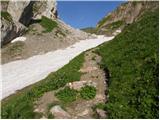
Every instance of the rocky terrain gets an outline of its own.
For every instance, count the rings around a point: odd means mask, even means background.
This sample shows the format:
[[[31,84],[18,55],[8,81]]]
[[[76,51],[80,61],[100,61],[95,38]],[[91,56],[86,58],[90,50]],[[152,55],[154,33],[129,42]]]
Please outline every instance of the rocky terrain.
[[[113,35],[113,33],[118,32],[124,28],[126,26],[136,21],[142,16],[145,11],[153,11],[157,9],[159,7],[156,1],[136,1],[134,2],[131,1],[123,3],[119,6],[113,11],[108,14],[102,19],[100,20],[95,28],[86,28],[84,31],[91,33],[100,34]]]
[[[1,2],[1,34],[2,56],[2,64],[7,63],[11,61],[22,59],[25,59],[34,55],[42,54],[50,51],[62,48],[64,48],[80,40],[88,38],[94,38],[91,35],[81,31],[73,28],[66,24],[58,18],[58,13],[56,7],[56,1],[17,1],[19,2],[13,1],[5,1]],[[9,42],[20,36],[22,36],[26,38],[26,40],[22,42],[23,41],[19,41],[12,43]]]
[[[48,114],[51,114],[56,119],[84,119],[99,118],[103,118],[101,119],[107,118],[106,111],[103,110],[98,108],[93,108],[98,104],[104,104],[107,102],[107,98],[105,93],[107,90],[107,83],[106,85],[107,80],[105,74],[105,72],[101,69],[100,68],[99,64],[101,61],[101,57],[94,53],[94,50],[91,50],[85,53],[85,60],[82,67],[79,71],[83,73],[83,74],[80,79],[80,81],[71,82],[67,84],[64,88],[60,88],[59,90],[55,91],[51,91],[44,94],[39,100],[35,102],[35,112],[42,114],[42,118],[48,118]],[[87,85],[96,87],[96,95],[94,99],[88,100],[84,100],[81,98],[77,98],[77,100],[71,103],[64,105],[63,104],[55,95],[57,91],[59,91],[65,88],[66,87],[70,87],[70,89],[78,90],[79,91],[83,87]]]
[[[29,1],[16,3],[8,2],[4,2],[2,6],[2,20],[9,23],[6,25],[17,27],[16,35],[21,37],[14,39],[14,37],[3,29],[2,52],[3,75],[5,76],[2,82],[5,87],[3,88],[4,98],[2,101],[2,118],[34,118],[49,119],[53,118],[60,119],[92,119],[96,118],[100,119],[137,118],[158,118],[159,114],[158,77],[158,22],[158,2],[140,1],[142,2],[126,2],[121,5],[115,10],[106,16],[97,24],[96,28],[88,28],[83,30],[89,33],[102,34],[109,36],[117,36],[115,37],[107,37],[101,36],[96,39],[87,39],[97,37],[90,34],[85,33],[79,30],[74,29],[62,21],[58,19],[58,14],[56,10],[56,4],[54,1],[50,2],[37,2]],[[22,13],[17,12],[17,16],[12,13],[11,17],[8,6],[16,6],[17,4],[21,4],[18,9],[22,10]],[[27,11],[32,11],[31,17],[26,20]],[[86,39],[75,44],[70,45],[82,39]],[[5,35],[9,36],[10,39],[6,39]],[[7,17],[4,17],[4,12],[6,16],[6,10],[7,12]],[[20,61],[10,62],[14,60],[18,60]],[[44,74],[49,76],[44,78]],[[102,45],[101,46],[102,42],[107,42]],[[29,57],[31,59],[25,59]],[[4,25],[2,24],[2,29]]]

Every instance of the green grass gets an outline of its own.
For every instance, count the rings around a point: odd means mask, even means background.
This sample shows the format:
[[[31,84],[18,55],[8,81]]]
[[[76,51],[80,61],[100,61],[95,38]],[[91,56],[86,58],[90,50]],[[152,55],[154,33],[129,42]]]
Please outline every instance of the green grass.
[[[53,90],[55,90],[61,87],[63,87],[69,82],[76,81],[80,80],[81,73],[79,72],[78,72],[84,60],[84,54],[82,54],[80,55],[71,61],[70,62],[70,63],[66,65],[62,68],[56,72],[50,74],[43,80],[23,90],[15,95],[14,95],[10,97],[5,100],[3,100],[1,105],[2,111],[1,116],[2,114],[2,118],[13,118],[11,119],[20,118],[35,118],[37,114],[33,112],[34,110],[34,102],[46,92]]]
[[[80,91],[80,94],[81,98],[86,99],[84,100],[89,100],[95,98],[96,94],[96,88],[94,86],[90,86],[86,85],[87,86],[82,87]]]
[[[97,29],[93,27],[90,27],[81,29],[83,31],[88,32],[86,33],[96,34],[97,33]]]
[[[1,11],[1,17],[10,22],[12,22],[13,21],[11,15],[7,12]]]
[[[109,114],[109,118],[116,118],[114,119],[123,118],[159,118],[159,90],[158,92],[159,86],[159,81],[158,77],[159,69],[159,52],[158,54],[159,46],[159,33],[158,35],[159,27],[159,14],[157,9],[157,12],[148,12],[140,19],[136,22],[128,26],[124,29],[122,33],[115,37],[115,39],[106,43],[99,47],[98,52],[102,57],[102,62],[101,66],[106,70],[108,69],[110,74],[109,83],[109,102],[107,103],[107,107]]]
[[[57,22],[44,16],[43,15],[40,23],[41,26],[45,28],[45,31],[43,32],[50,32],[55,28],[58,26]]]
[[[112,23],[108,25],[107,24],[107,28],[112,29],[113,30],[118,28],[122,26],[124,23],[123,21],[117,21]]]
[[[111,17],[111,15],[110,15],[106,17],[104,17],[100,22],[99,20],[98,27],[99,28],[105,24]]]
[[[65,104],[70,103],[76,100],[77,99],[78,91],[77,91],[73,89],[68,88],[70,87],[65,87],[65,88],[59,91],[55,94],[57,98],[63,102]]]

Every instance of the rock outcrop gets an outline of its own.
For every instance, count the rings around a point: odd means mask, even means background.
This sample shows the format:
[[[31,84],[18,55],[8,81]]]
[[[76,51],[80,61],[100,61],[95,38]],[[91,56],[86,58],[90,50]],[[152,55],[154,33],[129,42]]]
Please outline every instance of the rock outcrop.
[[[68,113],[62,109],[59,105],[55,105],[57,106],[53,106],[50,110],[50,111],[55,118],[56,119],[68,119],[72,117],[68,114],[70,113]]]
[[[16,1],[13,0],[9,1],[5,1],[1,2],[1,34],[2,32],[1,41],[2,45],[4,45],[8,43],[12,40],[18,36],[19,36],[24,33],[24,32],[27,28],[33,19],[41,19],[42,16],[45,16],[51,19],[53,19],[57,18],[57,16],[56,1],[29,1],[31,0],[23,1]],[[11,19],[6,19],[9,18]]]
[[[35,55],[43,54],[52,51],[59,49],[65,48],[74,43],[84,39],[96,37],[77,29],[75,29],[68,25],[58,18],[58,15],[56,6],[56,2],[55,0],[33,1],[27,0],[29,1],[18,1],[10,0],[12,1],[4,2],[0,2],[2,3],[1,12],[1,30],[2,60],[2,64],[16,60],[29,58]],[[16,48],[18,43],[14,42],[13,44],[11,41],[20,36],[26,37],[26,41],[21,42],[25,47],[19,49],[21,50],[16,50],[19,48]]]
[[[96,29],[98,34],[110,34],[114,33],[117,29],[123,29],[125,25],[130,24],[137,20],[144,12],[144,11],[149,10],[153,10],[158,9],[158,2],[154,1],[129,1],[131,2],[126,2],[121,4],[118,8],[110,13],[106,16],[97,24]]]

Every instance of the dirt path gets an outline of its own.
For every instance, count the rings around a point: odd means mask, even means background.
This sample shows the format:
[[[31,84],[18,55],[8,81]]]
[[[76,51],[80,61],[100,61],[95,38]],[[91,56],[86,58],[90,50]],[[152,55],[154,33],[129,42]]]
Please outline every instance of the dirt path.
[[[65,106],[65,110],[70,117],[68,118],[77,119],[90,119],[95,118],[95,110],[94,112],[92,108],[97,104],[100,103],[105,103],[106,101],[106,97],[105,92],[107,88],[105,74],[103,70],[101,68],[100,70],[99,62],[101,61],[101,57],[94,53],[94,50],[90,50],[85,53],[85,62],[83,63],[83,67],[79,70],[83,73],[81,77],[79,82],[90,81],[92,81],[96,87],[97,92],[95,98],[90,100],[85,100],[80,98],[73,102],[67,105],[63,106],[64,108]],[[44,113],[42,114],[46,117],[48,113],[48,105],[54,103],[60,103],[60,102],[54,95],[54,93],[57,91],[52,91],[45,93],[36,103],[35,112]],[[65,118],[67,117],[61,116],[63,114],[60,112],[59,116],[56,118]],[[63,89],[62,87],[61,89]]]
[[[94,99],[87,101],[88,100],[83,100],[81,99],[74,102],[70,105],[71,106],[66,107],[67,112],[73,116],[73,118],[79,118],[83,119],[91,118],[89,119],[93,118],[94,111],[93,113],[92,108],[92,107],[98,103],[105,103],[106,99],[105,95],[106,87],[105,79],[105,74],[103,70],[101,70],[99,65],[98,64],[101,60],[100,56],[99,56],[92,51],[94,50],[90,50],[85,53],[85,61],[82,68],[79,70],[84,73],[81,77],[80,81],[91,81],[95,83],[97,91],[96,96]]]

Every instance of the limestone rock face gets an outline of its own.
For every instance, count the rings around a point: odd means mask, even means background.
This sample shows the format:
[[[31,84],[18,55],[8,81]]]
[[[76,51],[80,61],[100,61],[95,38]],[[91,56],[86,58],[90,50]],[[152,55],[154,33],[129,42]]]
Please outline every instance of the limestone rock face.
[[[10,13],[14,21],[18,21],[23,24],[26,25],[28,25],[30,21],[33,17],[35,19],[39,19],[43,16],[45,16],[52,19],[55,18],[57,18],[56,1],[48,1],[50,0],[44,1],[32,1],[29,0],[25,1],[10,1],[8,5],[7,11],[9,12],[7,13]]]
[[[1,11],[6,11],[8,7],[8,3],[10,2],[5,1],[1,1],[1,8],[0,6]]]
[[[43,16],[45,16],[51,19],[53,19],[57,18],[57,14],[56,1],[52,1],[54,0],[50,1],[36,1],[34,5],[33,6],[33,18],[35,19],[39,19]]]
[[[18,1],[20,2],[14,1],[10,1],[7,9],[7,12],[10,13],[11,17],[12,16],[13,21],[17,21],[17,22],[19,21],[23,23],[25,25],[29,22],[31,18],[31,13],[32,15],[30,7],[32,7],[33,2],[29,2],[31,1],[29,0],[25,1]],[[21,17],[25,17],[25,15],[29,18],[27,20],[27,18],[25,19]]]
[[[52,19],[58,18],[57,17],[56,2],[52,0],[52,1],[47,0],[45,1],[32,1],[28,0],[24,1],[19,1],[11,0],[9,1],[5,1],[1,2],[1,10],[4,14],[1,17],[1,30],[2,34],[1,37],[1,41],[2,45],[4,45],[8,43],[13,39],[16,37],[21,35],[26,29],[26,28],[30,23],[32,19],[39,19],[43,16],[45,16]],[[11,17],[11,21],[6,20],[6,14],[10,16],[8,17]]]
[[[125,25],[130,24],[137,20],[139,20],[137,19],[141,17],[140,16],[145,12],[143,11],[149,10],[153,10],[158,9],[159,5],[158,7],[158,2],[154,1],[128,1],[130,2],[126,2],[122,4],[116,9],[107,15],[100,21],[99,22],[96,27],[98,31],[99,35],[100,33],[103,34],[111,32],[114,33],[116,29],[123,29]]]
[[[11,40],[20,35],[23,33],[26,27],[22,24],[18,22],[13,22],[12,18],[11,20],[6,19],[5,17],[1,17],[1,26],[0,24],[1,28],[1,41],[2,45],[4,45],[10,42]]]

